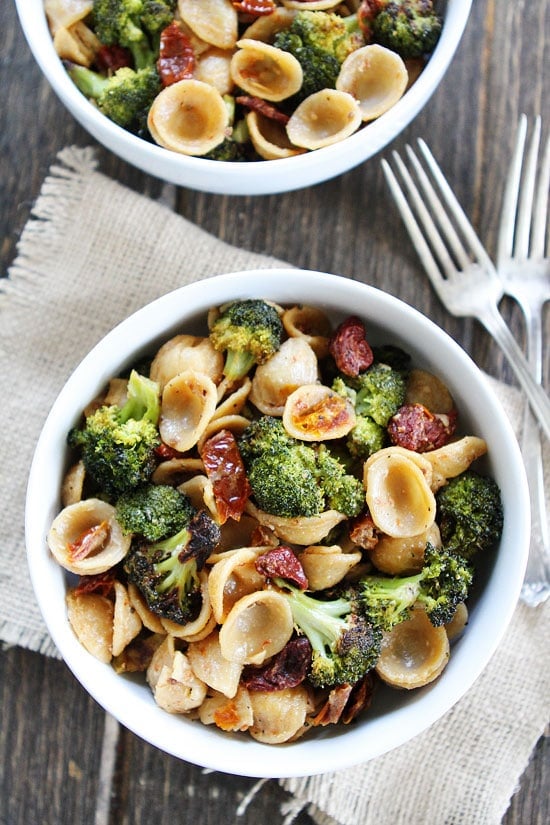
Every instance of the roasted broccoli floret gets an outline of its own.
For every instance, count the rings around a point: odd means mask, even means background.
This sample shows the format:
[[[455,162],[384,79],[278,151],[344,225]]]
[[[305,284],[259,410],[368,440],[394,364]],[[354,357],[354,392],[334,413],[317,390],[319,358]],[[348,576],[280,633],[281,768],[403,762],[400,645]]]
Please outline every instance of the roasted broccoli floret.
[[[94,31],[101,42],[106,46],[119,45],[125,47],[131,52],[136,69],[153,66],[158,55],[159,34],[174,18],[175,4],[174,0],[94,0],[93,13]]]
[[[404,59],[420,57],[433,51],[440,36],[442,25],[441,19],[435,12],[432,0],[377,0],[380,9],[372,22],[372,36],[374,41],[396,52]]]
[[[183,624],[193,620],[198,615],[202,603],[199,573],[204,566],[206,560],[219,542],[220,530],[211,517],[201,510],[176,534],[162,541],[151,543],[139,541],[133,543],[124,562],[124,569],[130,582],[134,583],[142,594],[150,610],[158,616]]]
[[[356,423],[348,435],[346,441],[347,447],[351,455],[359,459],[366,459],[379,450],[385,447],[387,442],[387,434],[386,429],[378,424],[371,417],[358,415],[356,418]]]
[[[324,601],[289,584],[281,579],[274,579],[288,601],[294,622],[300,632],[308,638],[312,648],[312,659],[308,678],[315,687],[325,688],[345,684],[354,684],[375,666],[380,654],[381,631],[369,624],[358,608],[357,599],[351,590],[338,597]]]
[[[436,493],[437,516],[442,542],[446,549],[467,559],[472,559],[476,553],[489,550],[497,543],[501,536],[503,527],[503,509],[499,487],[494,479],[479,474],[470,469],[452,479]]]
[[[214,322],[210,331],[210,340],[215,348],[226,353],[224,369],[224,375],[230,379],[235,380],[244,377],[254,364],[265,363],[280,347],[283,331],[282,323],[275,307],[260,299],[245,299],[234,301],[221,308],[220,314]]]
[[[406,393],[406,379],[402,372],[394,369],[387,364],[375,362],[365,371],[353,378],[349,378],[345,381],[356,390],[355,405],[355,412],[361,416],[367,416],[375,421],[380,427],[387,427],[390,419],[404,402]]]
[[[436,549],[429,542],[425,548],[423,569],[417,574],[405,577],[395,576],[369,575],[362,578],[359,584],[359,596],[368,620],[375,626],[386,631],[410,617],[411,608],[416,604],[423,606],[432,624],[437,627],[447,623],[452,619],[458,604],[466,600],[473,575],[470,565],[463,559],[442,549]]]
[[[88,416],[82,428],[73,428],[68,435],[69,445],[80,450],[85,469],[101,493],[110,498],[115,498],[149,480],[156,465],[155,448],[161,443],[157,426],[160,410],[158,384],[132,370],[128,383],[128,399],[124,406],[104,405]]]
[[[85,67],[66,62],[67,73],[81,92],[87,97],[95,102],[100,111],[112,121],[129,130],[136,132],[144,131],[150,106],[161,89],[160,79],[155,67],[142,68],[136,71],[127,67],[119,68],[111,77],[104,76]]]
[[[292,99],[293,105],[312,94],[326,88],[334,88],[343,61],[351,52],[364,44],[364,40],[358,25],[357,16],[351,15],[345,18],[334,13],[319,11],[299,11],[288,28],[278,33],[274,39],[274,46],[292,54],[303,67],[303,81],[301,89]]]
[[[307,444],[288,435],[280,419],[268,416],[263,416],[249,424],[239,438],[239,449],[244,462],[254,498],[259,508],[275,515],[286,517],[315,516],[327,509],[336,509],[350,517],[358,515],[364,507],[365,497],[361,482],[346,471],[345,465],[323,445]]]
[[[172,486],[163,484],[146,483],[133,490],[123,494],[117,501],[115,506],[116,518],[125,533],[140,536],[152,542],[158,541],[173,535],[178,532],[189,522],[195,511],[188,497]]]

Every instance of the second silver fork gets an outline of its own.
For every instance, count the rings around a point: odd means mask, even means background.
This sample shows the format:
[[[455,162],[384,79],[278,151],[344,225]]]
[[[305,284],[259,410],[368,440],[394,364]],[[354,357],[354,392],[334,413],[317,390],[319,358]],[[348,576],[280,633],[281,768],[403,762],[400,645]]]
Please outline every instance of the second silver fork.
[[[523,114],[519,122],[515,148],[504,194],[498,245],[497,268],[505,293],[513,297],[522,309],[525,321],[527,358],[535,380],[540,383],[542,379],[543,334],[542,325],[544,305],[550,298],[550,259],[545,254],[550,176],[550,137],[547,141],[539,167],[538,161],[541,133],[541,118],[535,118],[529,145],[526,151],[528,121]],[[524,601],[533,606],[542,603],[550,596],[550,539],[545,497],[544,475],[540,432],[527,404],[523,421],[521,447],[529,485],[532,525],[530,553],[521,597]]]

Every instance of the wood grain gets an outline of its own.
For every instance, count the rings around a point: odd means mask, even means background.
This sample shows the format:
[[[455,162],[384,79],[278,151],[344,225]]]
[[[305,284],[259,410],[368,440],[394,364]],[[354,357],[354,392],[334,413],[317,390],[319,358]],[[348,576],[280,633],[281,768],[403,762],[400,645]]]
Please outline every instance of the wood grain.
[[[253,780],[202,771],[163,754],[114,724],[80,687],[63,663],[17,648],[0,651],[0,825],[74,825],[127,825],[185,823],[252,825],[269,817],[280,823],[279,808],[288,798],[275,781],[264,783],[240,817],[235,811],[255,785]],[[176,210],[226,242],[276,256],[299,266],[339,273],[379,286],[425,312],[452,335],[491,374],[513,380],[507,365],[488,336],[475,322],[448,316],[430,289],[386,189],[379,162],[389,149],[354,170],[323,184],[286,195],[255,197],[224,197],[177,189]],[[549,71],[545,37],[550,29],[550,6],[543,0],[518,3],[476,0],[464,39],[444,80],[416,120],[391,147],[399,150],[418,136],[425,136],[489,252],[495,252],[502,190],[519,113],[540,114],[550,124]],[[0,224],[2,276],[15,257],[17,240],[45,176],[58,151],[66,145],[95,145],[93,141],[63,108],[40,73],[20,31],[12,3],[0,4],[0,29],[4,38],[0,66],[0,94],[3,123],[0,139]],[[505,825],[541,825],[550,821],[550,752],[547,738],[541,738],[504,821]],[[100,169],[123,183],[154,198],[161,194],[162,184],[97,147]],[[509,301],[503,307],[519,339],[523,335],[518,312]],[[295,825],[311,825],[312,821],[304,811],[295,818]]]

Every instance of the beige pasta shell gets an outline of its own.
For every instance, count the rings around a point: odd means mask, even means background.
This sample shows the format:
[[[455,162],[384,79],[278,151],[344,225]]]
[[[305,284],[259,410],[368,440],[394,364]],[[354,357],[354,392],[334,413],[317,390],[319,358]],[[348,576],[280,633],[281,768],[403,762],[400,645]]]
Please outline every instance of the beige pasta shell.
[[[68,60],[82,66],[89,67],[93,64],[101,46],[100,42],[94,33],[82,21],[78,21],[67,27],[60,27],[56,32],[53,41],[54,47],[57,54],[62,60]]]
[[[315,442],[338,439],[347,435],[356,424],[356,417],[353,404],[347,399],[341,396],[328,387],[320,384],[311,384],[298,387],[286,400],[282,418],[285,429],[291,435],[304,441]]]
[[[278,6],[271,13],[257,17],[243,32],[242,38],[271,43],[277,33],[288,28],[295,16],[297,11]]]
[[[143,626],[152,632],[158,634],[165,634],[160,618],[149,609],[145,600],[141,593],[135,584],[129,582],[128,587],[128,597],[132,606],[139,616]]]
[[[47,539],[49,548],[58,563],[67,570],[80,575],[91,575],[105,572],[120,562],[129,550],[131,539],[131,535],[124,535],[115,517],[115,511],[113,506],[99,499],[89,498],[64,507],[55,518],[50,528]],[[78,559],[77,545],[84,554],[87,544],[87,554]]]
[[[424,476],[427,483],[431,486],[433,472],[432,465],[424,455],[400,446],[394,445],[377,451],[368,458],[364,466],[365,471],[370,467],[373,462],[385,456],[398,455],[405,457],[417,465]]]
[[[260,510],[249,500],[245,508],[248,514],[253,516],[262,526],[269,528],[283,541],[302,546],[307,546],[321,542],[335,526],[347,518],[343,514],[335,510],[328,510],[317,516],[307,517],[295,517],[291,518],[272,515]]]
[[[213,419],[241,413],[247,402],[251,389],[251,380],[247,376],[238,387],[231,387],[228,395],[220,402],[216,408]]]
[[[307,548],[298,556],[308,580],[308,588],[313,591],[326,589],[332,587],[341,582],[351,569],[361,562],[362,553],[358,551],[344,553],[339,545],[323,546],[318,544]]]
[[[203,433],[215,410],[217,402],[216,386],[210,377],[206,374],[189,370],[178,374],[166,384],[162,393],[159,431],[164,442],[180,452],[185,452],[195,446]]]
[[[178,0],[178,10],[181,18],[200,39],[221,49],[232,49],[235,45],[238,33],[238,19],[237,12],[230,0]]]
[[[77,463],[71,466],[65,475],[62,483],[61,494],[61,499],[63,507],[76,503],[82,499],[86,471],[82,461],[78,461]]]
[[[304,339],[297,338],[288,338],[267,362],[257,367],[252,382],[250,397],[251,402],[264,414],[282,416],[287,399],[299,386],[312,384],[318,379],[318,363],[314,352]]]
[[[112,655],[116,656],[120,655],[127,645],[138,635],[142,628],[142,622],[139,614],[134,607],[126,588],[121,582],[115,580],[114,585],[115,596],[113,622],[112,651]]]
[[[309,10],[311,11],[326,10],[333,8],[341,4],[342,0],[281,0],[283,6],[289,9],[296,10]]]
[[[166,636],[162,643],[156,649],[147,670],[147,681],[150,687],[154,689],[158,681],[161,672],[164,667],[170,667],[173,660],[176,649],[175,641],[174,637]]]
[[[365,465],[364,482],[366,493],[366,501],[372,518],[377,528],[385,534],[396,537],[414,536],[427,531],[435,519],[436,505],[434,496],[420,468],[406,456],[390,452]]]
[[[371,44],[357,49],[347,56],[343,63],[336,81],[336,88],[351,95],[359,102],[360,118],[364,121],[370,121],[382,115],[396,104],[403,95],[407,87],[408,74],[404,61],[396,52],[376,44]]]
[[[332,89],[324,89],[310,95],[296,107],[286,126],[287,134],[292,144],[310,150],[314,150],[337,143],[353,134],[361,124],[361,115],[358,101],[350,94],[344,90]]]
[[[226,138],[229,128],[229,117],[228,110],[222,96],[213,85],[194,79],[184,79],[166,87],[156,96],[150,108],[148,116],[148,128],[155,142],[167,149],[189,156],[201,156],[206,154],[217,146]]]
[[[261,664],[268,658],[281,651],[289,640],[293,631],[293,622],[291,610],[287,599],[279,593],[269,590],[262,590],[248,594],[237,601],[233,606],[220,630],[219,639],[222,654],[227,660],[241,664]]]
[[[383,681],[393,686],[408,689],[418,688],[430,683],[439,676],[448,663],[450,652],[448,636],[444,627],[434,627],[423,609],[413,609],[411,618],[395,626],[390,632],[383,635],[380,656],[376,666],[376,672]]]
[[[168,619],[162,618],[161,623],[166,633],[176,638],[183,639],[188,639],[192,637],[196,637],[208,624],[212,615],[212,611],[208,587],[208,575],[205,570],[201,570],[198,575],[200,582],[200,589],[202,601],[200,612],[195,619],[182,625]]]
[[[440,378],[425,370],[417,369],[412,369],[409,374],[407,380],[405,403],[410,404],[415,403],[419,403],[435,414],[449,414],[454,408],[454,401],[447,387]]]
[[[223,354],[215,349],[212,345],[209,338],[184,334],[180,334],[170,339],[159,348],[151,364],[150,378],[158,383],[161,391],[168,382],[181,372],[191,370],[208,376],[216,385],[222,380],[224,360]]]
[[[258,547],[256,548],[240,548],[233,552],[221,554],[211,568],[208,580],[209,593],[213,614],[220,625],[224,622],[235,603],[244,596],[261,589],[264,584],[264,577],[256,570],[255,561],[267,548]]]
[[[44,0],[44,8],[52,34],[56,33],[58,29],[63,27],[67,28],[77,22],[85,19],[91,12],[93,8],[93,0]]]
[[[243,432],[250,423],[250,420],[240,415],[227,415],[219,418],[215,416],[207,426],[197,445],[200,450],[205,442],[211,437],[222,430],[229,430],[233,435],[238,436]]]
[[[235,696],[230,699],[222,693],[214,692],[213,696],[208,696],[199,709],[198,714],[200,720],[204,725],[214,724],[221,729],[227,731],[246,731],[253,723],[253,716],[248,689],[240,686]]]
[[[159,484],[168,484],[175,486],[182,483],[187,480],[189,476],[193,476],[199,473],[204,473],[204,466],[201,458],[187,457],[168,459],[159,464],[151,477],[153,482]]]
[[[230,67],[232,52],[228,50],[216,48],[211,48],[200,55],[196,62],[194,73],[195,79],[208,83],[216,88],[221,95],[225,95],[230,94],[233,89],[234,84],[231,76]]]
[[[449,641],[453,641],[459,637],[466,628],[469,618],[469,613],[467,605],[462,602],[457,605],[455,612],[451,621],[446,624],[445,628]]]
[[[291,54],[266,43],[246,38],[237,42],[237,50],[234,54],[231,61],[231,75],[235,84],[241,88],[248,94],[270,101],[281,101],[293,95],[300,89],[303,79],[303,73],[301,65],[297,59]]]
[[[181,483],[177,489],[181,492],[188,496],[194,508],[199,511],[205,507],[216,521],[218,521],[218,513],[212,483],[206,476],[201,474],[193,477]]]
[[[107,597],[94,593],[77,593],[74,589],[70,589],[67,593],[66,599],[68,620],[78,640],[89,653],[103,663],[110,663],[112,656],[113,622],[114,604]]]
[[[409,537],[395,537],[383,534],[373,549],[369,551],[369,558],[379,571],[392,575],[410,575],[420,571],[424,562],[424,554],[426,545],[429,541],[434,547],[440,546],[441,542],[439,529],[435,521],[428,530],[418,535]]]
[[[221,536],[215,552],[209,557],[208,562],[213,563],[220,560],[226,552],[233,551],[238,549],[251,547],[253,543],[253,535],[258,532],[259,525],[257,520],[244,512],[239,520],[229,519],[220,527]],[[271,546],[277,545],[277,538],[271,533]]]
[[[242,670],[242,665],[234,662],[230,662],[222,656],[219,640],[219,632],[215,630],[204,639],[188,645],[187,655],[193,671],[197,677],[211,688],[230,698],[236,695]]]
[[[153,689],[153,693],[156,704],[164,710],[170,713],[186,713],[200,707],[206,695],[206,686],[194,673],[186,656],[182,651],[176,650],[169,664],[163,666]]]
[[[293,338],[303,338],[313,350],[318,359],[322,359],[328,355],[329,347],[329,341],[332,331],[332,325],[327,315],[320,308],[304,305],[296,305],[284,311],[282,318],[283,327],[289,336]]]
[[[303,727],[309,707],[309,693],[303,685],[283,689],[275,692],[249,691],[253,714],[253,724],[249,729],[249,733],[255,740],[268,744],[279,744],[291,740]]]
[[[246,121],[251,142],[259,156],[267,160],[274,160],[298,155],[304,153],[305,149],[293,146],[290,141],[284,125],[253,110],[246,113]]]
[[[475,436],[466,436],[461,439],[450,443],[438,449],[423,453],[424,458],[432,465],[432,474],[431,487],[434,492],[444,485],[448,479],[461,474],[478,458],[486,454],[487,450],[487,443],[482,439]]]

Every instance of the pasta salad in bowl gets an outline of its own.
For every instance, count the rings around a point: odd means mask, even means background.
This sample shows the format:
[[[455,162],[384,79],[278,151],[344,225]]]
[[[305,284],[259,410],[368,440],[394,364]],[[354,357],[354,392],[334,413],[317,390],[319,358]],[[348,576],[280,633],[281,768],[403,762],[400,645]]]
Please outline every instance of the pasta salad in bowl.
[[[290,190],[331,178],[370,157],[401,131],[427,101],[441,79],[457,47],[469,15],[471,0],[305,0],[59,0],[17,0],[20,19],[31,49],[52,86],[75,117],[101,143],[141,169],[169,181],[201,190],[230,194],[262,194]]]
[[[521,457],[508,421],[475,365],[437,326],[400,301],[363,284],[322,273],[284,269],[219,275],[168,294],[129,317],[97,344],[72,375],[53,406],[38,443],[29,479],[26,526],[29,567],[40,608],[61,655],[92,696],[127,727],[166,752],[206,767],[253,776],[288,776],[320,773],[364,761],[397,746],[436,721],[467,690],[489,660],[506,627],[518,597],[528,545],[529,522]]]

